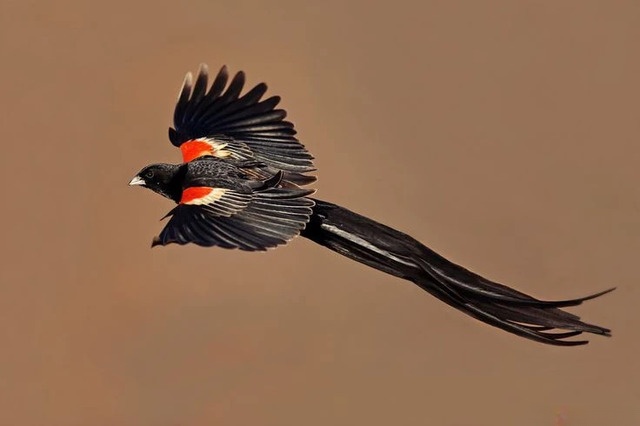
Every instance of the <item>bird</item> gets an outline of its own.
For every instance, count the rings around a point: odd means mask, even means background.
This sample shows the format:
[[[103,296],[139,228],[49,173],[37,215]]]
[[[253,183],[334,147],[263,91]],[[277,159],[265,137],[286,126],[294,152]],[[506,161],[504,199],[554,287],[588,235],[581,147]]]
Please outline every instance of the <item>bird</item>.
[[[612,288],[581,298],[549,301],[539,299],[479,275],[449,260],[409,235],[341,206],[312,197],[316,190],[305,188],[316,182],[314,158],[298,138],[294,124],[287,120],[287,111],[278,107],[281,97],[274,95],[264,98],[269,88],[261,82],[245,92],[246,77],[242,70],[231,76],[226,66],[222,66],[210,85],[209,68],[202,63],[195,78],[188,72],[179,91],[168,136],[171,143],[182,152],[181,164],[158,163],[146,166],[132,178],[128,185],[145,187],[173,201],[176,205],[162,219],[170,218],[159,234],[152,239],[151,247],[189,244],[247,251],[263,251],[284,245],[296,237],[305,238],[355,261],[415,284],[448,305],[480,321],[526,339],[555,346],[580,346],[589,341],[572,339],[584,333],[611,337],[611,329],[585,322],[561,308],[576,306],[611,292]]]

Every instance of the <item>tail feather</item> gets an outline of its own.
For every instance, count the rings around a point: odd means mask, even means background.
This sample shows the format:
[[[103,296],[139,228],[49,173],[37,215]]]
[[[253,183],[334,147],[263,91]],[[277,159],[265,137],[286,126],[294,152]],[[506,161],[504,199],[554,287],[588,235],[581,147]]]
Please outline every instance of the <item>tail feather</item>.
[[[499,283],[493,282],[451,262],[406,234],[398,231],[336,205],[315,199],[312,218],[301,235],[356,261],[398,277],[409,280],[445,303],[481,321],[519,336],[543,343],[560,346],[572,346],[586,344],[587,340],[565,340],[586,333],[611,336],[609,329],[581,321],[579,317],[560,308],[575,306],[613,291],[609,289],[586,297],[566,300],[548,301],[540,300]]]

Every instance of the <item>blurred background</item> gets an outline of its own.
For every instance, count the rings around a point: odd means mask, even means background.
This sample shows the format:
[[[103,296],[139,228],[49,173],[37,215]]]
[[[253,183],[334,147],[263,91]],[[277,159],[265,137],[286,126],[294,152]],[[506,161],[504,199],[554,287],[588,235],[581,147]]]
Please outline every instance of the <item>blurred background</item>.
[[[0,112],[3,153],[0,157],[4,194],[0,281],[0,425],[560,425],[640,425],[639,281],[640,219],[639,82],[640,5],[633,1],[338,2],[269,1],[107,2],[3,0],[0,4]],[[246,71],[249,83],[268,82],[271,94],[280,94],[301,140],[317,158],[319,196],[413,235],[448,258],[479,273],[544,299],[570,298],[618,285],[618,291],[573,310],[586,320],[612,328],[615,335],[578,348],[546,347],[486,326],[442,304],[411,284],[359,265],[303,239],[262,255],[196,247],[149,248],[171,203],[149,191],[126,186],[131,177],[147,163],[181,159],[166,137],[177,92],[186,71],[196,71],[200,62]]]

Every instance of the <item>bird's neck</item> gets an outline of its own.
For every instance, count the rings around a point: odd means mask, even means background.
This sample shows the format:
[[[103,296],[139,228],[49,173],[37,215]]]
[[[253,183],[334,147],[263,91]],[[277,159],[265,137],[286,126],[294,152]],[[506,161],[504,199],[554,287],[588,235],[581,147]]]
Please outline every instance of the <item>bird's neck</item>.
[[[184,176],[186,172],[186,168],[184,165],[178,166],[176,165],[170,178],[162,187],[156,190],[159,194],[174,201],[174,202],[179,203],[182,195],[182,187]]]

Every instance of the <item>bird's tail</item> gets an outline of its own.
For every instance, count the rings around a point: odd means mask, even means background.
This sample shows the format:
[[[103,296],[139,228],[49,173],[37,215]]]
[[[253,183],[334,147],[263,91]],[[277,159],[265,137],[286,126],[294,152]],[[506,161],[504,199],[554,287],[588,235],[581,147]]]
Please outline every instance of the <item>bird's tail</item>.
[[[310,221],[301,235],[342,255],[395,276],[409,280],[447,304],[479,320],[517,335],[539,342],[561,346],[573,346],[589,343],[584,340],[565,340],[586,332],[610,337],[609,329],[580,321],[580,317],[559,309],[574,306],[612,291],[611,289],[589,296],[572,300],[542,301],[498,283],[493,282],[449,261],[410,236],[336,205],[315,199],[316,204]]]

